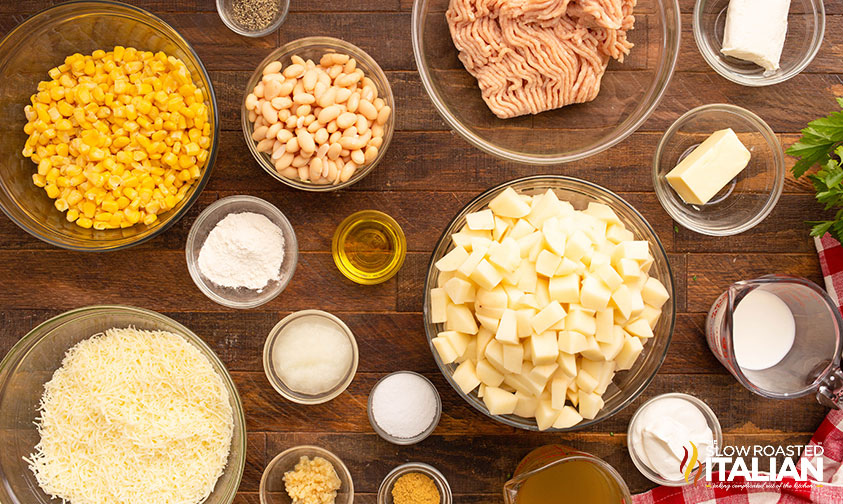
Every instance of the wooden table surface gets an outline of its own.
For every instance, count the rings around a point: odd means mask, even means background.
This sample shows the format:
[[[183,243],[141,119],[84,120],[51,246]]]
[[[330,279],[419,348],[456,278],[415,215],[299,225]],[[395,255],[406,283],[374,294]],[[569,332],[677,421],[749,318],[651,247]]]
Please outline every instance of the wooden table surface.
[[[781,444],[806,442],[826,412],[810,397],[789,401],[769,401],[744,390],[713,357],[704,341],[703,324],[709,305],[731,282],[773,272],[800,275],[821,283],[818,259],[803,221],[823,215],[807,182],[789,177],[777,207],[761,225],[737,237],[708,238],[675,226],[659,204],[651,187],[651,158],[660,135],[682,112],[705,103],[730,102],[749,108],[766,120],[787,147],[807,121],[836,109],[835,96],[843,95],[843,81],[838,74],[843,53],[843,1],[826,1],[828,20],[824,46],[808,70],[781,85],[757,89],[732,84],[711,71],[697,51],[691,31],[692,0],[682,0],[682,43],[677,71],[659,107],[641,129],[616,147],[586,160],[543,169],[500,161],[477,150],[450,131],[429,102],[417,75],[410,40],[411,0],[293,0],[288,19],[278,32],[260,39],[243,38],[228,30],[218,17],[213,0],[131,0],[171,23],[196,49],[211,75],[221,110],[222,130],[215,171],[199,201],[176,226],[148,243],[116,253],[88,254],[60,250],[32,238],[3,216],[0,220],[1,321],[0,356],[35,325],[65,310],[92,304],[112,303],[133,305],[159,311],[181,322],[205,339],[228,366],[244,401],[248,432],[248,460],[237,503],[258,503],[258,483],[265,463],[285,448],[301,444],[319,444],[335,452],[348,464],[354,480],[358,503],[373,503],[380,481],[396,464],[418,460],[436,465],[448,478],[459,503],[501,503],[501,488],[520,458],[535,446],[560,442],[594,453],[617,468],[635,492],[653,486],[634,468],[626,449],[626,428],[637,405],[658,394],[675,391],[693,394],[707,402],[719,416],[728,444]],[[566,435],[521,432],[491,421],[462,401],[441,376],[431,355],[422,326],[422,284],[430,253],[445,224],[477,193],[510,179],[538,173],[568,174],[605,186],[630,201],[654,226],[669,254],[677,286],[677,325],[667,359],[652,384],[632,406],[594,427]],[[251,158],[239,127],[239,106],[248,76],[270,50],[290,40],[316,34],[339,36],[371,53],[388,73],[397,101],[397,131],[384,161],[371,175],[347,191],[316,195],[293,190],[270,179]],[[192,284],[184,260],[184,245],[188,229],[200,211],[216,199],[231,194],[253,194],[276,204],[293,222],[301,252],[294,280],[277,299],[255,310],[234,311],[212,303]],[[311,308],[327,310],[344,319],[356,335],[360,350],[359,372],[346,393],[322,406],[298,406],[282,399],[269,385],[261,369],[261,349],[269,329],[288,312]],[[403,269],[389,283],[361,287],[343,278],[333,265],[329,247],[333,229],[350,212],[372,208],[394,215],[406,233],[409,251]],[[398,447],[381,440],[370,428],[365,409],[371,385],[386,373],[401,369],[419,371],[434,381],[443,399],[443,415],[434,435],[416,446]],[[29,15],[51,4],[50,0],[0,1],[0,34],[4,34]]]

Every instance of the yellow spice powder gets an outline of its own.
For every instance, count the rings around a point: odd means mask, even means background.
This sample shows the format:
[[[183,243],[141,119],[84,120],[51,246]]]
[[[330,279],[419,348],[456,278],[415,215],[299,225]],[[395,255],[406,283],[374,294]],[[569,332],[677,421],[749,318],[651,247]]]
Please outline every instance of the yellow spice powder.
[[[311,460],[306,456],[302,456],[293,471],[289,471],[284,474],[285,489],[294,504],[334,504],[337,493],[341,486],[341,482],[332,464],[322,457],[315,457]]]
[[[440,494],[434,481],[429,477],[420,473],[409,473],[400,477],[395,483],[392,490],[392,495],[394,504],[440,504]]]

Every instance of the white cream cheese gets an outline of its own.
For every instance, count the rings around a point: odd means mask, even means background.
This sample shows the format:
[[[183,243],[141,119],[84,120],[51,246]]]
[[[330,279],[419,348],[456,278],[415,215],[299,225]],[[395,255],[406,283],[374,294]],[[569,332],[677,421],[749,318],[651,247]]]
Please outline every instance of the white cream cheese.
[[[729,4],[721,53],[725,55],[752,62],[764,68],[767,75],[779,70],[779,63],[785,40],[788,26],[787,19],[791,0],[730,0]]]
[[[690,443],[696,445],[698,453],[698,464],[704,461],[714,443],[714,437],[705,417],[696,405],[684,399],[676,397],[666,397],[649,403],[638,413],[631,430],[632,449],[641,461],[652,470],[666,480],[673,481],[681,480],[684,476],[680,467],[687,447],[689,456],[692,449]]]

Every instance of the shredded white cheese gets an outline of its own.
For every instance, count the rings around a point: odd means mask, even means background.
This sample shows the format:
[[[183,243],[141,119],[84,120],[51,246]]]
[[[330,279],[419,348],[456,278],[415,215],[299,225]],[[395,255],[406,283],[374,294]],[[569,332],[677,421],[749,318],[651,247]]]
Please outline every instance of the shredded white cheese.
[[[28,461],[43,491],[49,495],[76,504],[196,504],[206,499],[222,474],[228,458],[234,427],[230,397],[222,379],[205,356],[182,336],[164,331],[143,331],[132,328],[115,328],[80,342],[67,352],[60,367],[46,384],[40,407],[40,416],[36,421],[41,438]]]

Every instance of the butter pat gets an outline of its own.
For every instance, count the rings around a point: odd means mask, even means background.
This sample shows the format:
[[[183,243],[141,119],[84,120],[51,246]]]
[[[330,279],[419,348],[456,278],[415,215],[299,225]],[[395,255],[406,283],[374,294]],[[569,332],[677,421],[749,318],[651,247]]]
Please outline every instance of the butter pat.
[[[666,179],[673,188],[686,203],[701,205],[706,203],[746,167],[751,157],[749,150],[742,144],[733,130],[729,128],[715,132],[686,157],[672,170],[667,174]]]
[[[765,69],[765,75],[770,74],[779,69],[779,63],[787,31],[787,22],[790,0],[730,0],[728,9],[723,41],[722,54],[755,63]]]

